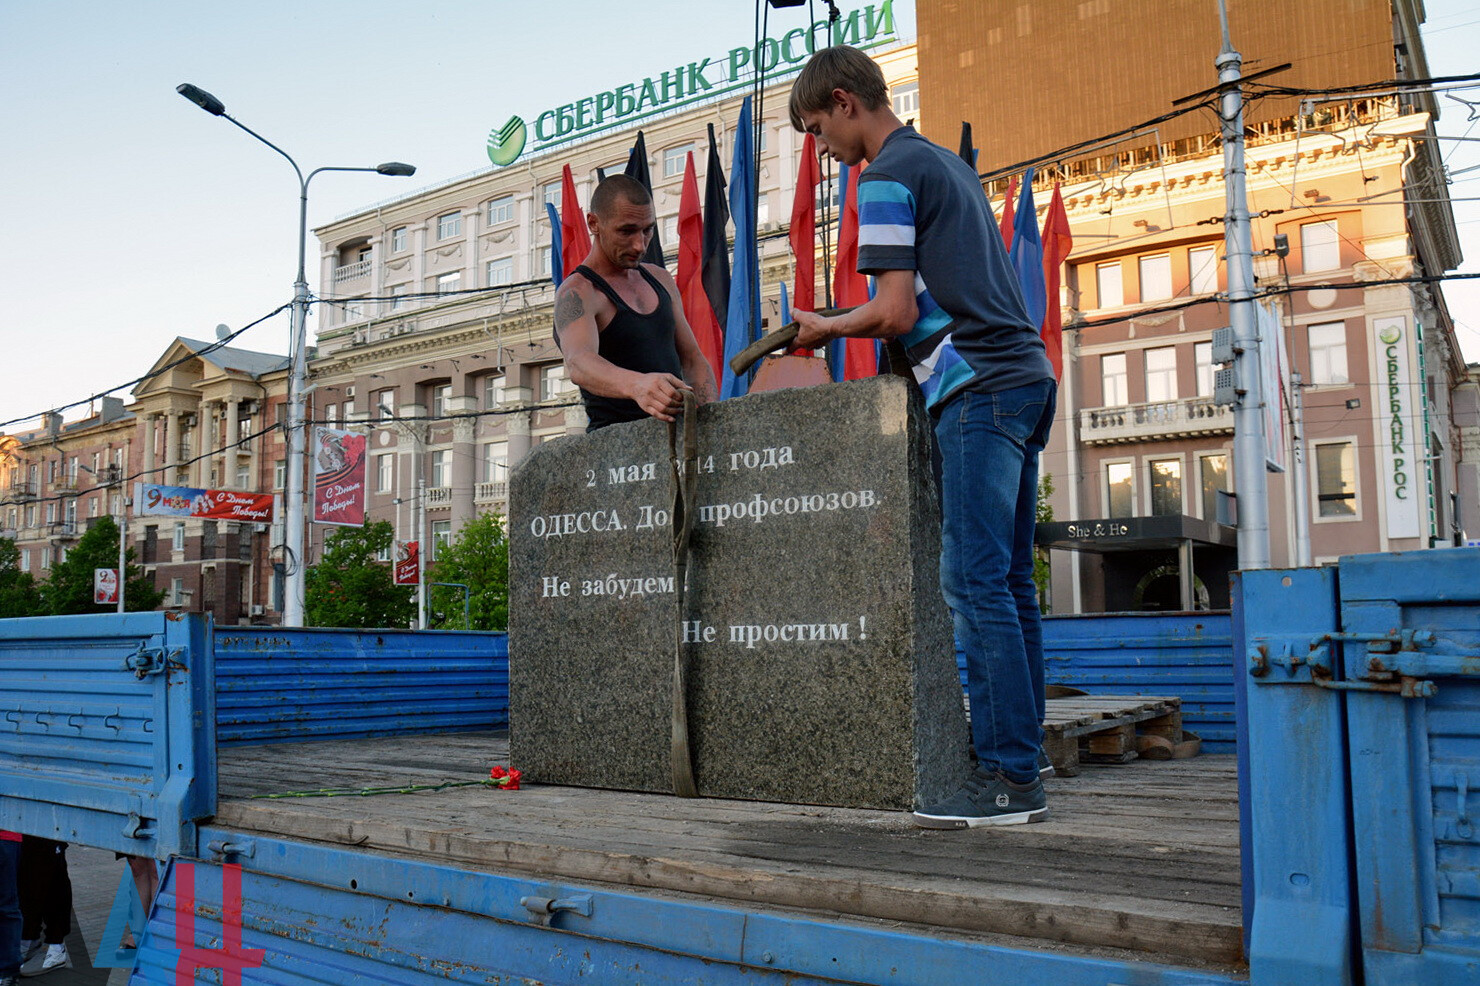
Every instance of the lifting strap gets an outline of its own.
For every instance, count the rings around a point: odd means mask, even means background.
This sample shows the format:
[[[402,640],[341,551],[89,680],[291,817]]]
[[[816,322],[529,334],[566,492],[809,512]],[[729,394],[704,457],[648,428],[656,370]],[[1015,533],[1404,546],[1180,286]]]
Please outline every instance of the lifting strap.
[[[695,488],[698,469],[697,404],[692,391],[682,391],[683,407],[681,414],[683,437],[681,462],[678,444],[679,421],[670,422],[668,428],[671,472],[673,479],[673,507],[671,512],[677,605],[675,625],[671,728],[671,756],[674,793],[681,797],[698,797],[693,769],[688,718],[686,659],[683,633],[686,614],[686,588],[690,540],[695,510]]]

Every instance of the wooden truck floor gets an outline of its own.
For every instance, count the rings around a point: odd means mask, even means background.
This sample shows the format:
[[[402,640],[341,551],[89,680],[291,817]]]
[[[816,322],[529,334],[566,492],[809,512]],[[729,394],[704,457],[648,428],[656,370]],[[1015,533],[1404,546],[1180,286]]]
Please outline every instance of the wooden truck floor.
[[[1233,967],[1241,954],[1238,816],[1235,757],[1223,756],[1083,768],[1081,776],[1046,780],[1051,812],[1042,824],[945,832],[914,829],[907,813],[722,800],[538,785],[511,791],[472,786],[366,796],[261,798],[292,791],[396,787],[479,780],[496,764],[507,764],[507,739],[492,732],[229,747],[220,752],[218,827],[420,858],[472,870],[699,895],[738,906],[780,907],[906,924],[931,933],[1004,936],[1025,947],[1128,950],[1163,963]]]

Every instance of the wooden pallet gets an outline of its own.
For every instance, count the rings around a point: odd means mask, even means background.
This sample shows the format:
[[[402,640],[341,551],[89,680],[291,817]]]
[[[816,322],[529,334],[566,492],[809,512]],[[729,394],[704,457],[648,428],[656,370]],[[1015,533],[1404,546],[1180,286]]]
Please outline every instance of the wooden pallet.
[[[1126,763],[1138,757],[1138,735],[1164,738],[1170,744],[1182,743],[1183,737],[1179,696],[1157,696],[1079,695],[1046,700],[1044,749],[1059,776],[1075,776],[1081,763]]]

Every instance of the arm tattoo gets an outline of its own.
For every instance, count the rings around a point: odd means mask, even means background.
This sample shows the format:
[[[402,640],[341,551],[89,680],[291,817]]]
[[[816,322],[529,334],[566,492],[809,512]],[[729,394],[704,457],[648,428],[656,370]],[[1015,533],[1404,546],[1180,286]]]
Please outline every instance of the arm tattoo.
[[[563,329],[572,322],[582,317],[585,313],[584,305],[580,296],[575,290],[570,290],[560,297],[557,303],[555,313],[555,327],[557,332]]]

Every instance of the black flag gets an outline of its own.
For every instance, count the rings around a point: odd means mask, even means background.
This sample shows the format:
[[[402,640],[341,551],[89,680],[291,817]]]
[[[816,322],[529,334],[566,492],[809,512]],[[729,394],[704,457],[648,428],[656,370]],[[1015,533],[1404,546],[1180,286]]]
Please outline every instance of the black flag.
[[[963,121],[962,125],[959,154],[963,161],[975,171],[977,153],[973,146],[972,129],[970,122]]]
[[[652,190],[644,133],[639,130],[623,174],[636,180],[646,188],[651,196]],[[660,240],[659,232],[656,228],[641,261],[665,268],[664,253]]]
[[[722,335],[726,328],[730,288],[730,271],[726,227],[730,218],[727,201],[725,177],[717,148],[713,124],[708,124],[709,149],[706,167],[701,278],[705,293],[716,316]]]

